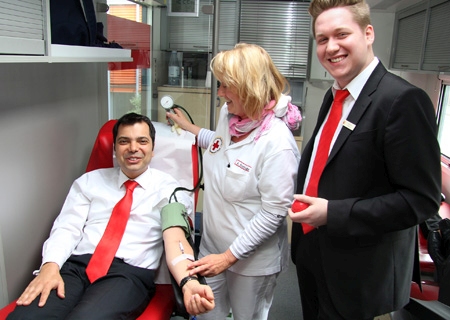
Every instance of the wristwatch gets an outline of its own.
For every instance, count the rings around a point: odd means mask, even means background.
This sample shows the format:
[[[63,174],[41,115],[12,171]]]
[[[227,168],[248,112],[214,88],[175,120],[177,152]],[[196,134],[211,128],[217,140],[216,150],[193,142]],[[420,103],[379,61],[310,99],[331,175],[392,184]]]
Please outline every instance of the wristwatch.
[[[185,284],[190,281],[193,280],[199,281],[200,280],[196,277],[192,276],[187,276],[185,277],[181,280],[179,285],[180,287],[181,290]]]

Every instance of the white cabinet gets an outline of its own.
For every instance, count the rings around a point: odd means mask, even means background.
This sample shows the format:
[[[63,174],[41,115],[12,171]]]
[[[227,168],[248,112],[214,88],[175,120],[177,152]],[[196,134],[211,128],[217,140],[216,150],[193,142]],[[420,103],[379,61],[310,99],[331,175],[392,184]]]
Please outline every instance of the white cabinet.
[[[391,66],[396,69],[413,70],[418,70],[422,48],[423,37],[425,28],[427,6],[424,2],[418,6],[404,10],[398,13],[396,17],[395,33],[393,45],[393,56],[391,60]]]
[[[202,11],[202,7],[209,7],[211,2],[207,0],[200,0],[199,4],[200,8],[199,17],[171,16],[167,16],[167,48],[162,49],[192,52],[211,52],[212,48],[213,28],[213,15]],[[238,5],[236,0],[220,0],[219,15],[219,39],[218,47],[219,51],[233,48],[237,41],[238,15]]]
[[[438,1],[430,1],[429,16],[428,26],[422,64],[422,70],[426,70],[444,72],[450,72],[450,43],[448,40],[448,36],[450,32],[450,1]]]
[[[0,63],[49,62],[103,62],[132,61],[130,49],[117,49],[98,47],[72,46],[51,44],[49,13],[49,0],[29,0],[25,1],[7,0],[2,0],[0,4]],[[95,3],[100,2],[105,2],[102,0],[94,0]]]
[[[44,37],[45,33],[43,0],[34,0],[29,2],[25,1],[9,0],[2,0],[0,7],[0,52],[3,54],[24,54],[41,55],[45,54],[45,44]]]
[[[446,40],[450,31],[450,2],[447,0],[429,0],[427,1],[422,1],[418,4],[397,13],[396,17],[395,34],[393,41],[393,52],[391,60],[391,67],[394,69],[417,71],[450,72],[450,42]]]
[[[313,39],[311,39],[310,46],[311,50],[310,51],[309,77],[308,78],[310,82],[319,81],[331,81],[335,80],[333,78],[326,69],[322,66],[317,57],[316,50],[316,41]]]

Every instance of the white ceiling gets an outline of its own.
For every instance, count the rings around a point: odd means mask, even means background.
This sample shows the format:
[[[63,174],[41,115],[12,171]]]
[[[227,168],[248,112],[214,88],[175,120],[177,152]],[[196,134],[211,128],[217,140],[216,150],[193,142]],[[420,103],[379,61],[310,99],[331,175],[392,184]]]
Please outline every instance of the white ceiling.
[[[415,4],[419,2],[421,2],[421,0],[366,0],[369,5],[370,6],[372,11],[396,12],[403,9]]]

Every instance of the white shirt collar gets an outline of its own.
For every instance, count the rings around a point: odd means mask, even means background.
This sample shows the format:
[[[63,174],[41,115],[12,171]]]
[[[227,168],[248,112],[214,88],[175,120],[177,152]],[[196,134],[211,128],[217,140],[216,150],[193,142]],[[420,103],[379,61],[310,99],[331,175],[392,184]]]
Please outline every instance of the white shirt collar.
[[[356,101],[364,86],[372,73],[378,64],[380,60],[376,57],[374,57],[373,61],[358,75],[347,85],[345,89],[347,89],[354,100]],[[334,81],[332,89],[334,95],[336,91],[341,89],[337,83],[338,82]]]
[[[149,184],[150,179],[151,171],[149,167],[143,173],[136,178],[131,180],[135,180],[142,188],[146,189],[147,185],[148,182]],[[118,167],[119,171],[118,184],[119,189],[125,181],[130,180],[130,178],[129,178],[124,174],[120,168],[121,167]]]

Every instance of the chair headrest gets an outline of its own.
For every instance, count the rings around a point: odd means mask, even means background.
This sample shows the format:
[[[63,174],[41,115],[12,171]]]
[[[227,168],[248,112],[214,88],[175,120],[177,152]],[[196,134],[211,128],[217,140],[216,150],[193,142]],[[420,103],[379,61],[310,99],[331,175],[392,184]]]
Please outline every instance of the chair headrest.
[[[98,169],[105,168],[109,168],[114,166],[113,161],[113,135],[112,131],[115,124],[118,121],[114,119],[110,120],[103,125],[99,131],[98,135],[94,144],[86,170],[86,172]]]
[[[170,174],[180,181],[181,185],[190,189],[195,185],[198,180],[198,158],[195,140],[195,136],[185,131],[182,136],[171,130],[171,127],[166,124],[156,122],[152,122],[156,130],[154,153],[150,166]],[[87,165],[86,172],[98,169],[113,167],[117,165],[114,154],[113,145],[113,127],[118,120],[114,119],[106,122],[100,129],[97,137],[94,143],[90,157]]]

